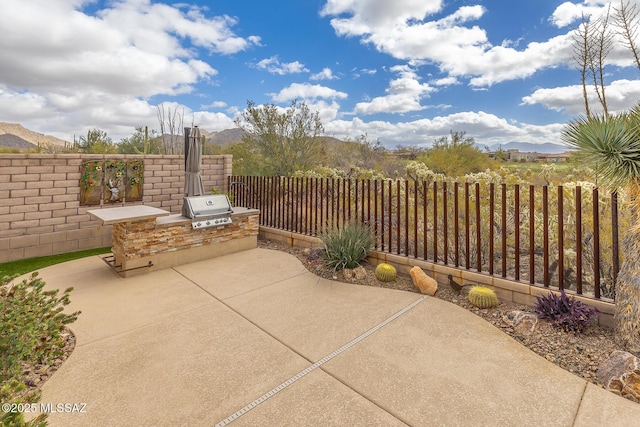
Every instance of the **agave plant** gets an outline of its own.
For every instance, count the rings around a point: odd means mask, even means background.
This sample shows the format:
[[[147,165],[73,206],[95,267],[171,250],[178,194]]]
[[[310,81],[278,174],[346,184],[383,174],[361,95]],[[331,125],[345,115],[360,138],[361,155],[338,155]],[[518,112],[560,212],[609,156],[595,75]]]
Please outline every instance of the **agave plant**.
[[[640,354],[640,199],[640,103],[630,111],[612,116],[608,115],[585,117],[579,118],[569,123],[562,132],[562,140],[570,146],[575,148],[585,161],[593,165],[604,185],[613,190],[623,188],[627,189],[633,216],[633,225],[622,241],[622,246],[625,256],[616,285],[616,306],[614,319],[616,339],[621,346],[632,353]]]

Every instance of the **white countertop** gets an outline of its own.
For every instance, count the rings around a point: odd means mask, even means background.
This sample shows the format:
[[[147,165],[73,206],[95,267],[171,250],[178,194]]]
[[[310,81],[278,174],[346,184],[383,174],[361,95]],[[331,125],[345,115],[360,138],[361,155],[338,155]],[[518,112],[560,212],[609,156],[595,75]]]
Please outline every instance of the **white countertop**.
[[[103,225],[108,225],[123,222],[130,222],[161,217],[170,215],[169,211],[145,205],[133,205],[135,206],[116,207],[88,210],[87,213],[94,217],[103,221]]]

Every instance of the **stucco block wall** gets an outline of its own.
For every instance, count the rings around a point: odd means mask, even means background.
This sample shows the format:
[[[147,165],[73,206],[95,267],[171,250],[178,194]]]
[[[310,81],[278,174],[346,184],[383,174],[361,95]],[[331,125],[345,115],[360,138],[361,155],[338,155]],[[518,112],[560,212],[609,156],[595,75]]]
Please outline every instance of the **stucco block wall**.
[[[158,156],[123,155],[45,154],[1,154],[0,159],[0,262],[101,247],[111,246],[112,226],[102,226],[100,221],[91,218],[86,212],[99,206],[80,206],[80,188],[81,166],[83,162],[93,160],[142,160],[145,166],[142,202],[127,202],[126,205],[143,204],[161,208],[174,213],[181,213],[184,182],[184,157],[176,155]],[[232,172],[232,155],[217,156],[203,156],[202,167],[203,184],[207,193],[212,187],[219,191],[226,191],[228,179]]]

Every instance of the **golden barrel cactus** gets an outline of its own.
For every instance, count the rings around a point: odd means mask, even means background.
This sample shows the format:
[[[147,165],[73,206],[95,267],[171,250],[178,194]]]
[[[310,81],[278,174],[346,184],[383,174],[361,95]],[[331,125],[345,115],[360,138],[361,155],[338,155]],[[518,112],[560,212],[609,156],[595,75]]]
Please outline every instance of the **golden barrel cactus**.
[[[375,270],[375,276],[379,281],[384,282],[390,282],[396,280],[397,274],[396,269],[391,265],[386,263],[378,264]]]
[[[470,303],[476,307],[483,309],[490,308],[497,306],[499,302],[498,298],[494,291],[488,288],[480,286],[474,286],[469,293],[469,299]]]

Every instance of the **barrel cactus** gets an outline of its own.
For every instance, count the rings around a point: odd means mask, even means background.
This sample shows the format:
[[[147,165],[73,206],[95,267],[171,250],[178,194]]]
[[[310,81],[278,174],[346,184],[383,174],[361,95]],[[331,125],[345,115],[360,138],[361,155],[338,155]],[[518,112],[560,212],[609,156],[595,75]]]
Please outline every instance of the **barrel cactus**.
[[[375,276],[379,281],[384,282],[390,282],[395,280],[397,276],[396,269],[391,265],[386,263],[378,264],[375,270]]]
[[[470,303],[474,306],[482,309],[491,308],[497,306],[499,302],[498,298],[494,291],[488,288],[480,286],[474,286],[469,293],[469,299]]]

